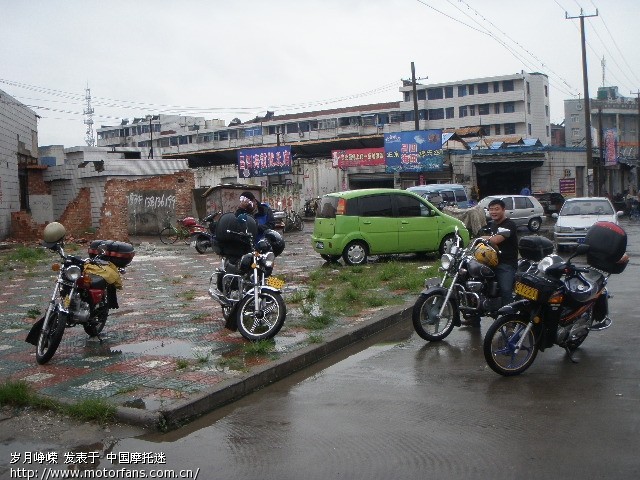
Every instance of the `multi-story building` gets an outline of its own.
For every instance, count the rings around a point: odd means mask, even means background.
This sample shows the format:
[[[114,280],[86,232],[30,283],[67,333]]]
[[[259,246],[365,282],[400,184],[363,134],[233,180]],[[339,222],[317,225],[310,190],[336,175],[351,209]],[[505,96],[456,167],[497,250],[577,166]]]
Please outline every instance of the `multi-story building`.
[[[0,90],[0,239],[6,238],[10,234],[11,226],[11,214],[22,210],[29,211],[29,199],[28,190],[30,169],[38,168],[38,153],[37,114],[32,110],[4,92]]]
[[[638,166],[638,146],[640,142],[640,132],[639,128],[640,112],[637,99],[627,98],[619,94],[618,87],[599,87],[596,99],[590,99],[591,127],[593,147],[605,150],[608,144],[605,138],[611,135],[615,141],[615,158],[603,151],[604,165],[600,165],[601,193],[606,190],[608,193],[619,192],[630,188],[637,189],[638,181],[636,169],[632,168]],[[583,99],[564,100],[565,116],[565,136],[566,146],[586,146],[584,103]]]

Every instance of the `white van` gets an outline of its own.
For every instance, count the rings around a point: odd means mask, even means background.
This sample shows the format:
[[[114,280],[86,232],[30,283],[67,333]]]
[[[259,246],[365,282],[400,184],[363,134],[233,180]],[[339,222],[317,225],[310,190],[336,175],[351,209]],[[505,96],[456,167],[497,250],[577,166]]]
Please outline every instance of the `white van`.
[[[436,202],[439,203],[445,202],[448,204],[456,204],[460,208],[469,208],[470,206],[468,197],[464,186],[459,184],[429,184],[425,185],[415,186],[407,188],[407,190],[417,194],[430,201],[434,200],[434,197],[440,196],[443,202]]]

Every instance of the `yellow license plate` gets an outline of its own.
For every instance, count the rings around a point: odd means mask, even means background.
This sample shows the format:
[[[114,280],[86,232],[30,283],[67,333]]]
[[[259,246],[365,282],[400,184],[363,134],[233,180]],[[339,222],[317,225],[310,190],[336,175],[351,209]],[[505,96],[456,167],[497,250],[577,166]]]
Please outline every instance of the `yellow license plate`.
[[[268,277],[265,283],[269,286],[270,286],[279,290],[283,288],[285,281],[281,279],[274,277]]]
[[[535,287],[528,286],[516,281],[514,289],[515,293],[521,296],[530,300],[537,300],[539,292]]]

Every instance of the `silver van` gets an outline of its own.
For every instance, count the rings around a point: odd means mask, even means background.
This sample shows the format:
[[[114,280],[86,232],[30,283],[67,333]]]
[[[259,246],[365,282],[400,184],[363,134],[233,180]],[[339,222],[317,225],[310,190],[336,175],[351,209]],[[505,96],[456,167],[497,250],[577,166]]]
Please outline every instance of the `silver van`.
[[[436,205],[444,203],[452,205],[454,204],[458,206],[458,208],[469,208],[470,206],[468,197],[464,186],[459,184],[429,184],[410,187],[407,190],[419,195]],[[441,197],[442,201],[437,201],[436,197]]]

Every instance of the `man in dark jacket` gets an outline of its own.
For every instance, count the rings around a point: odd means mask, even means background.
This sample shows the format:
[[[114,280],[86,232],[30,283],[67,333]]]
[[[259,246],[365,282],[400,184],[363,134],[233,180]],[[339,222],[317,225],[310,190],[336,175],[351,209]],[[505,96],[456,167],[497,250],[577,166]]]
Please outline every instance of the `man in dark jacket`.
[[[258,229],[258,233],[256,241],[260,240],[263,236],[266,229],[275,229],[275,220],[272,209],[265,203],[259,203],[251,191],[247,191],[241,192],[239,208],[236,210],[235,215],[245,214],[252,215],[256,221]]]

